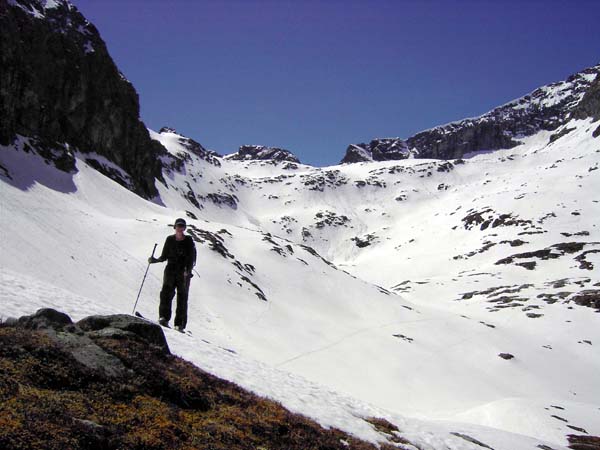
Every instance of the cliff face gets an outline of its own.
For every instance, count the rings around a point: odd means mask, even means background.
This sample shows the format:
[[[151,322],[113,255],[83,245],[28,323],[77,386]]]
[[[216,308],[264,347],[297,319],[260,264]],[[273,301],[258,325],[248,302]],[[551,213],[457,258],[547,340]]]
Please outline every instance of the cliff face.
[[[377,161],[403,159],[410,157],[447,159],[459,158],[472,151],[506,149],[518,146],[517,138],[532,135],[542,130],[555,130],[572,118],[600,117],[600,64],[570,76],[567,80],[542,87],[525,96],[497,108],[479,117],[466,119],[437,127],[419,133],[405,140],[397,138],[377,139],[368,144],[350,145],[342,162]]]
[[[58,148],[67,157],[73,147],[84,153],[94,152],[117,164],[130,175],[129,188],[147,198],[158,194],[154,185],[156,179],[162,180],[160,156],[166,156],[166,150],[157,142],[150,139],[147,129],[139,118],[139,103],[136,91],[115,66],[96,28],[90,23],[67,0],[0,0],[0,40],[1,44],[0,103],[2,120],[0,124],[0,144],[9,145],[18,135],[36,138],[41,146]],[[74,169],[63,164],[62,169]]]
[[[399,138],[387,138],[383,139],[374,139],[368,144],[363,143],[350,145],[346,150],[346,154],[341,163],[351,163],[371,160],[380,161],[407,159],[412,156],[414,152],[410,151],[407,144]]]
[[[600,76],[596,76],[595,80],[588,87],[580,102],[576,106],[573,112],[573,117],[583,119],[591,117],[595,120],[600,119]]]

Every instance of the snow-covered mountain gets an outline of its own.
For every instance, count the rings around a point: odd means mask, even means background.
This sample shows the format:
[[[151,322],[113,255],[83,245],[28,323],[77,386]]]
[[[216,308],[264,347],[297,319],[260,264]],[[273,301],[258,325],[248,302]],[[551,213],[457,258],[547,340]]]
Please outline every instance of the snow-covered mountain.
[[[348,147],[342,163],[346,163],[375,160],[380,161],[405,159],[410,157],[450,159],[459,158],[471,152],[487,150],[509,149],[519,145],[521,138],[534,135],[543,130],[555,131],[574,118],[600,117],[600,106],[599,99],[600,81],[597,76],[600,71],[600,64],[570,76],[566,80],[543,86],[526,95],[494,109],[482,116],[461,120],[420,132],[405,140],[398,138],[374,139],[368,144],[355,144]],[[600,135],[600,128],[595,132]]]
[[[318,168],[272,161],[237,163],[226,161],[220,166],[166,176],[167,186],[160,193],[166,204],[205,219],[270,233],[268,241],[277,237],[313,248],[337,268],[401,296],[420,316],[414,320],[382,322],[370,330],[368,318],[361,313],[361,324],[348,334],[336,333],[321,344],[310,345],[290,358],[269,360],[300,374],[392,410],[423,417],[460,418],[539,437],[567,432],[570,423],[561,424],[538,403],[589,402],[589,414],[596,415],[599,391],[594,381],[600,367],[593,344],[598,337],[600,239],[595,218],[600,217],[598,165],[600,161],[600,142],[592,135],[599,122],[574,119],[559,130],[559,139],[547,130],[522,140],[522,145],[510,150],[484,153],[460,160],[408,160],[397,162],[367,163]],[[178,158],[185,154],[184,149],[170,146],[165,136],[152,134]],[[270,250],[285,260],[295,254],[280,243]],[[541,421],[545,414],[547,421],[534,432],[527,420]],[[497,356],[506,352],[515,358],[505,360]],[[195,198],[201,208],[192,208],[190,198]],[[331,305],[331,294],[323,304]]]
[[[153,186],[140,192],[144,166],[135,165],[135,174],[112,152],[91,151],[66,140],[53,144],[22,128],[0,147],[1,248],[0,257],[0,292],[2,317],[28,314],[43,306],[61,309],[76,319],[92,314],[131,313],[154,242],[162,245],[176,217],[185,216],[200,254],[191,287],[189,325],[193,337],[167,332],[170,349],[210,372],[277,400],[290,409],[374,442],[394,442],[402,449],[559,449],[568,446],[567,435],[600,435],[600,355],[596,349],[600,342],[600,196],[600,147],[597,66],[526,100],[503,106],[515,112],[550,107],[544,94],[560,100],[560,120],[522,132],[529,120],[511,111],[515,129],[508,150],[465,146],[461,159],[411,159],[363,162],[320,168],[285,159],[223,157],[171,128],[148,132],[161,171]],[[162,268],[152,265],[137,307],[147,317],[156,316]],[[40,2],[13,0],[9,4],[34,20],[45,21]],[[488,115],[432,130],[477,129],[477,123],[502,122],[504,115]],[[397,426],[399,431],[387,434],[363,419],[381,416]],[[389,142],[400,155],[414,146]],[[59,162],[70,154],[67,171]],[[126,158],[148,158],[136,152]]]
[[[195,338],[168,335],[174,351],[219,375],[283,402],[286,406],[369,439],[381,439],[366,422],[351,417],[378,414],[398,425],[402,436],[422,448],[476,448],[454,433],[470,436],[495,448],[531,448],[536,439],[553,448],[566,444],[567,433],[599,434],[598,355],[594,348],[599,336],[597,256],[600,248],[597,225],[600,151],[591,120],[570,122],[572,132],[550,143],[548,132],[542,132],[515,149],[456,161],[418,160],[367,163],[318,168],[283,162],[206,159],[187,148],[184,138],[171,132],[152,133],[182,165],[164,172],[165,185],[157,183],[161,204],[145,201],[92,168],[84,154],[76,154],[78,173],[63,173],[26,148],[27,137],[1,150],[3,211],[2,274],[3,315],[19,315],[43,306],[61,307],[77,318],[92,313],[128,312],[132,306],[153,242],[163,242],[175,217],[186,214],[201,255],[191,291],[190,326]],[[138,306],[145,315],[154,316],[161,277],[159,268],[153,265]]]

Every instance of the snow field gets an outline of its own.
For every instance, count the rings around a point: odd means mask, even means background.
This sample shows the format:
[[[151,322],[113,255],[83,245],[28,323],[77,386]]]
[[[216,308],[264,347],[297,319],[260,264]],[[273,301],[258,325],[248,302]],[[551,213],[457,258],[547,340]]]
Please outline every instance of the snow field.
[[[232,258],[211,250],[209,241],[198,242],[198,264],[190,293],[189,327],[194,337],[167,332],[171,350],[207,370],[283,403],[286,407],[370,440],[383,439],[362,417],[382,416],[399,426],[403,436],[423,448],[480,448],[451,432],[467,434],[497,449],[533,448],[542,441],[561,449],[572,425],[600,435],[600,392],[596,379],[600,363],[595,347],[600,340],[599,316],[590,308],[559,302],[550,305],[536,298],[539,293],[561,291],[545,284],[565,277],[590,287],[598,281],[597,271],[580,270],[572,255],[537,261],[535,270],[495,262],[510,255],[542,249],[561,242],[600,242],[596,219],[599,215],[600,178],[592,168],[600,162],[597,143],[589,136],[595,125],[582,121],[570,125],[578,128],[550,145],[544,131],[514,149],[474,156],[447,172],[437,172],[437,161],[413,160],[338,166],[320,169],[299,165],[295,170],[260,162],[221,161],[220,168],[207,163],[180,145],[177,137],[154,133],[175,154],[188,154],[182,173],[165,173],[167,185],[157,184],[161,200],[146,202],[92,169],[79,154],[76,175],[58,172],[35,155],[3,147],[0,162],[10,175],[0,182],[2,246],[0,259],[2,316],[19,316],[49,305],[65,311],[76,320],[90,314],[130,313],[154,242],[160,251],[175,217],[185,217],[191,225],[220,240]],[[481,211],[488,207],[496,214],[510,214],[546,232],[519,236],[529,225],[465,229],[463,219],[471,209]],[[519,306],[490,311],[494,304],[484,294],[461,300],[463,293],[516,285],[527,303],[540,318],[530,318]],[[146,317],[156,317],[163,266],[151,265],[137,308]],[[204,201],[199,209],[184,197],[189,190],[199,197],[217,192],[237,196],[236,208]],[[334,173],[319,191],[308,183],[328,172]],[[373,233],[377,238],[361,249],[351,239]],[[338,267],[331,266],[299,244],[309,245]],[[516,248],[500,241],[517,239],[528,242]],[[463,255],[482,249],[486,240],[496,245],[470,256]],[[356,181],[370,180],[386,184],[357,186]],[[511,361],[498,358],[498,353],[513,353]],[[597,253],[588,255],[588,262],[599,263]],[[408,279],[407,290],[393,289]],[[255,295],[259,287],[267,301]],[[589,235],[564,237],[582,231]],[[397,166],[405,172],[388,173]],[[393,291],[385,294],[376,284]],[[407,200],[394,199],[407,192]],[[311,234],[304,240],[303,227]],[[187,210],[199,219],[187,218]]]

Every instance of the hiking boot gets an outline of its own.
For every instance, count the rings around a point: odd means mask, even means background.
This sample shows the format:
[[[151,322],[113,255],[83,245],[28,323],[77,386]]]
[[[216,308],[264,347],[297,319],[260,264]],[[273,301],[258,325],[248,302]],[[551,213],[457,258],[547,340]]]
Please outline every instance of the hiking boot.
[[[160,317],[158,321],[161,326],[167,327],[168,325],[168,320],[163,317]]]
[[[184,331],[184,327],[180,326],[181,325],[176,325],[174,328],[175,330],[183,333]]]

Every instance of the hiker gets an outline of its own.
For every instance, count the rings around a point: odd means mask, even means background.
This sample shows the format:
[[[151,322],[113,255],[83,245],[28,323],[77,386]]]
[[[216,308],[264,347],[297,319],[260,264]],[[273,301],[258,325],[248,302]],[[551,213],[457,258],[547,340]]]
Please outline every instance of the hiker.
[[[192,276],[192,270],[196,262],[196,250],[194,242],[190,235],[183,235],[186,228],[186,221],[179,217],[174,223],[175,234],[168,236],[165,241],[160,258],[149,257],[149,264],[167,261],[167,265],[164,271],[163,285],[160,293],[159,322],[162,326],[167,326],[172,314],[172,301],[177,289],[177,304],[174,323],[175,330],[183,332],[187,322],[187,307],[189,286]]]

